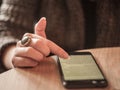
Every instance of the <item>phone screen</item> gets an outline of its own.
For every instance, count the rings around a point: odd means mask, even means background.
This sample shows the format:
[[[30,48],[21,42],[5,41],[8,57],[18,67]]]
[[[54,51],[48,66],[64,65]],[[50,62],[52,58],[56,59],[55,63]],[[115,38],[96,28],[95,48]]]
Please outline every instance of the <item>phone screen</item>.
[[[70,81],[75,80],[99,80],[104,79],[104,77],[96,63],[93,57],[89,54],[83,54],[79,55],[70,55],[70,60],[65,60],[61,58],[58,59],[60,59],[59,61],[61,65],[61,69],[65,80],[72,80]]]

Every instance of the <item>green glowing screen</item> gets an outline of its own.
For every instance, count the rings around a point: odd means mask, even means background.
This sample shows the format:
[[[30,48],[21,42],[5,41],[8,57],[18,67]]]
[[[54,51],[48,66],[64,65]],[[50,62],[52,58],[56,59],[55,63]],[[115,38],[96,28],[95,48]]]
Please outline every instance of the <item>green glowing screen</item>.
[[[71,55],[71,56],[70,60],[65,60],[61,58],[60,57],[60,61],[62,69],[62,70],[64,77],[65,80],[87,80],[100,79],[104,79],[104,78],[101,72],[93,59],[91,55]]]

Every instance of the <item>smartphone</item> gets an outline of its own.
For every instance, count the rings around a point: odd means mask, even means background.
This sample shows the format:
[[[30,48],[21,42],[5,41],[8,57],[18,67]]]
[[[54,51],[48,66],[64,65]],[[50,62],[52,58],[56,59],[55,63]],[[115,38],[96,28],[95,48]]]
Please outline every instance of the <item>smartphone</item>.
[[[58,56],[58,65],[60,73],[61,79],[62,82],[65,87],[69,89],[86,88],[97,88],[95,87],[99,88],[106,87],[107,85],[107,81],[102,71],[98,65],[95,59],[91,53],[89,52],[71,52],[73,53],[69,53],[70,57],[70,60],[64,60],[63,58],[59,58]]]

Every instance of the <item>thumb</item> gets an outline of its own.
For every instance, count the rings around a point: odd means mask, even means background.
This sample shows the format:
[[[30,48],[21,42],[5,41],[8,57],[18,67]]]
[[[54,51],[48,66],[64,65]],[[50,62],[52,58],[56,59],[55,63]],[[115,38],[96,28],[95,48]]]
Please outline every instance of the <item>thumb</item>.
[[[46,26],[46,18],[44,17],[42,17],[37,23],[34,28],[34,30],[35,34],[36,34],[45,38],[46,38],[45,30]]]

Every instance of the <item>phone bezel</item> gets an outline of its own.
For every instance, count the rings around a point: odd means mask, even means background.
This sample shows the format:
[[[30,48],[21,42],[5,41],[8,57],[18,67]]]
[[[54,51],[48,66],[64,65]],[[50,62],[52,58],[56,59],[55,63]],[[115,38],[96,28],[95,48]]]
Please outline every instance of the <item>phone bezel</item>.
[[[101,69],[97,63],[94,57],[91,52],[70,52],[69,55],[91,55],[97,66],[102,74],[104,78],[105,79],[94,79],[90,80],[92,79],[86,80],[65,80],[64,78],[64,74],[63,74],[61,65],[59,60],[59,56],[58,59],[58,61],[57,59],[60,74],[62,82],[64,86],[65,87],[70,89],[75,88],[73,89],[80,88],[97,88],[95,87],[100,88],[102,88],[107,86],[108,84],[106,78]],[[104,81],[104,83],[100,83],[103,82]],[[96,82],[98,83],[95,83]]]

